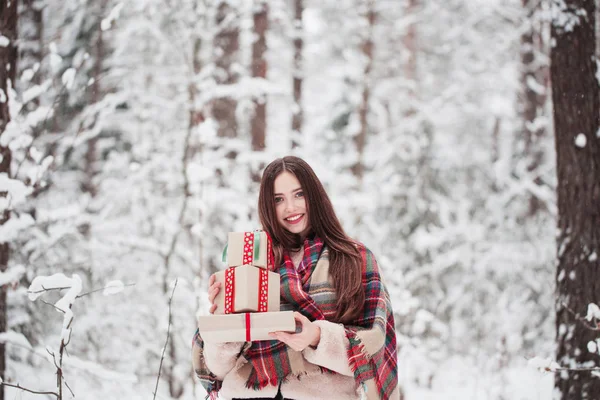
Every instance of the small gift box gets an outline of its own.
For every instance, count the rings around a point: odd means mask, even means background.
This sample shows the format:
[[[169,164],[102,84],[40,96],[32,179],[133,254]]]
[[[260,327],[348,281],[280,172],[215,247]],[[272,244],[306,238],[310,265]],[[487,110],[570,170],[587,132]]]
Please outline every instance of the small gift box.
[[[230,232],[228,235],[228,242],[224,257],[227,265],[233,267],[245,265],[251,265],[268,269],[273,271],[273,253],[271,240],[265,231],[256,231],[252,232]]]
[[[275,340],[267,334],[276,331],[284,331],[292,333],[296,331],[296,326],[293,311],[280,311],[276,312],[250,313],[223,315],[212,315],[199,317],[198,322],[198,326],[201,337],[205,340],[218,343],[227,342],[252,341]]]
[[[280,311],[280,275],[262,268],[258,268],[250,265],[245,265],[238,267],[234,267],[215,273],[215,282],[221,282],[221,289],[215,299],[216,309],[214,314],[228,314],[244,312],[255,312]]]

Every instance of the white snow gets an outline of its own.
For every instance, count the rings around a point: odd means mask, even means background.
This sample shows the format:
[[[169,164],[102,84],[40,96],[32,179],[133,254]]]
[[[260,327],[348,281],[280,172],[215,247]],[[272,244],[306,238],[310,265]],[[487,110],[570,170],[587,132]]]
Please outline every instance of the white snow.
[[[106,296],[108,296],[116,294],[122,292],[124,289],[124,285],[122,281],[118,280],[114,280],[106,283],[103,293]]]
[[[30,214],[23,213],[20,215],[14,215],[6,222],[0,226],[0,242],[10,242],[16,238],[24,230],[36,224]],[[8,205],[3,204],[0,200],[0,208],[6,209]]]
[[[27,68],[29,69],[24,70],[21,75],[21,79],[25,82],[29,82],[33,77],[35,73],[31,68]]]
[[[26,271],[24,265],[18,264],[8,268],[5,272],[0,272],[0,287],[5,285],[14,283],[19,281],[21,277],[25,274]]]
[[[59,72],[60,68],[61,68],[63,59],[62,58],[59,54],[53,52],[49,55],[50,59],[50,64],[52,71],[56,73]]]
[[[587,138],[585,134],[581,133],[580,133],[576,136],[575,141],[575,145],[580,148],[584,148],[586,146],[587,142]]]
[[[73,367],[80,371],[86,372],[98,378],[108,381],[127,383],[134,383],[139,381],[136,375],[132,373],[120,372],[108,369],[95,362],[83,360],[70,354],[70,355],[64,358],[64,362],[66,366]]]
[[[70,280],[69,285],[70,286],[66,294],[57,302],[55,304],[56,307],[64,312],[68,311],[78,295],[79,295],[82,289],[82,283],[81,279],[78,275],[74,275]],[[60,281],[61,279],[57,279]]]
[[[29,287],[28,292],[29,300],[34,301],[47,291],[57,289],[70,289],[73,285],[74,278],[67,278],[63,273],[59,273],[49,276],[39,276],[35,277]],[[78,278],[79,282],[82,281]]]
[[[124,4],[121,2],[114,7],[106,18],[101,21],[101,27],[102,31],[105,31],[109,29],[114,21],[120,18],[120,14]]]
[[[587,309],[586,320],[591,321],[594,319],[600,321],[600,308],[599,306],[593,303],[589,303]]]
[[[16,332],[11,330],[7,332],[0,333],[0,343],[9,343],[17,345],[28,349],[32,349],[31,345],[25,336],[21,333]]]
[[[537,94],[538,94],[542,95],[546,93],[546,87],[538,82],[537,82],[535,78],[530,75],[528,75],[526,81],[528,88]]]
[[[560,365],[553,360],[548,358],[548,359],[541,358],[536,356],[528,360],[528,365],[532,367],[536,368],[541,371],[551,372],[555,372],[560,369]]]
[[[62,83],[67,89],[72,89],[75,80],[76,70],[75,68],[71,67],[66,70],[61,77]]]
[[[10,39],[3,35],[0,35],[0,47],[7,47],[10,43]]]
[[[369,246],[383,271],[394,308],[402,357],[398,369],[407,400],[470,399],[551,399],[554,375],[527,366],[526,357],[555,354],[556,203],[556,160],[552,135],[540,135],[532,147],[544,155],[533,172],[520,135],[523,123],[517,99],[523,88],[519,42],[527,12],[518,1],[425,2],[414,10],[381,2],[373,35],[376,59],[368,78],[361,46],[368,28],[364,9],[347,0],[305,3],[302,71],[294,71],[292,38],[297,37],[289,2],[269,2],[268,80],[250,79],[252,1],[240,1],[240,54],[234,68],[240,77],[234,85],[217,85],[214,78],[221,74],[214,59],[215,3],[210,1],[114,0],[93,16],[86,0],[45,1],[44,54],[38,66],[20,74],[16,92],[6,92],[14,118],[0,138],[14,148],[13,165],[21,164],[17,178],[45,188],[35,198],[22,186],[19,205],[7,197],[1,204],[14,210],[11,218],[36,210],[34,225],[23,226],[12,245],[11,263],[27,263],[27,276],[65,274],[44,284],[65,286],[42,297],[52,304],[63,297],[60,314],[41,302],[25,305],[26,286],[9,290],[12,326],[30,326],[37,355],[70,339],[65,373],[79,400],[146,397],[155,380],[168,321],[169,280],[176,276],[190,284],[178,286],[173,302],[172,327],[176,359],[166,358],[176,389],[183,389],[181,400],[204,397],[198,382],[189,377],[189,349],[196,311],[208,309],[206,282],[211,271],[222,266],[219,259],[228,231],[257,228],[258,184],[255,179],[273,158],[292,153],[306,158],[323,182],[347,234]],[[31,367],[28,351],[20,348],[7,365],[11,378],[42,388],[55,387],[54,365]],[[229,96],[237,101],[238,138],[221,137],[212,114],[215,98]],[[254,100],[267,102],[267,149],[256,153],[249,149]],[[95,36],[86,42],[81,30],[100,23],[106,47],[100,80],[95,82]],[[370,85],[367,144],[360,155],[353,141],[362,126],[358,115],[365,83]],[[532,131],[552,129],[552,114],[546,103],[525,127]],[[584,153],[600,133],[574,130],[570,138],[573,148]],[[410,77],[410,44],[403,40],[416,23],[417,79]],[[546,49],[537,49],[531,73],[546,69],[549,58]],[[525,87],[539,94],[550,92],[547,80],[528,78]],[[291,113],[302,107],[304,120],[300,135],[291,133]],[[90,294],[77,300],[72,275],[79,274]],[[295,104],[292,77],[303,77],[302,101]],[[362,181],[349,168],[361,156],[366,167]],[[131,296],[102,296],[123,291],[124,282],[136,282]],[[579,131],[591,136],[583,150],[574,146]],[[157,398],[172,398],[163,375]],[[534,217],[528,217],[532,196],[542,205]],[[194,69],[194,43],[199,43],[199,72]],[[86,153],[94,139],[96,156],[90,165]],[[82,183],[91,183],[96,190],[94,197],[82,190]],[[92,82],[100,84],[99,96],[89,96]],[[6,388],[8,398],[31,399]],[[109,374],[127,370],[130,381]],[[560,279],[569,280],[569,270],[561,270]],[[183,185],[186,177],[190,185],[187,199]],[[559,324],[564,337],[573,331]],[[86,174],[85,165],[92,166],[93,178]],[[292,150],[292,137],[302,145]],[[75,355],[90,361],[71,362]]]
[[[51,85],[51,81],[47,81],[39,85],[35,85],[31,87],[24,91],[22,95],[22,99],[23,103],[27,103],[38,97],[47,91]]]

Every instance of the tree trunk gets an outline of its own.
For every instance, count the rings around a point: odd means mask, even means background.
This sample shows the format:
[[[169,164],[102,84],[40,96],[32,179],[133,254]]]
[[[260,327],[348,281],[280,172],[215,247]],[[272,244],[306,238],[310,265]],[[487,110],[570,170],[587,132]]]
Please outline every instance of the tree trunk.
[[[417,95],[416,91],[417,73],[417,61],[416,57],[417,51],[417,38],[416,21],[413,20],[408,26],[402,42],[407,55],[406,61],[404,65],[404,77],[409,82],[408,97],[409,107],[406,108],[405,116],[409,117],[415,114],[415,109],[413,105],[415,103]],[[412,16],[416,14],[417,0],[407,0],[405,8],[405,16]]]
[[[595,47],[595,9],[594,0],[564,0],[568,9],[553,22],[551,30],[552,40],[556,43],[551,52],[551,70],[557,161],[558,193],[558,254],[556,320],[557,344],[557,361],[563,366],[574,369],[600,365],[600,356],[587,350],[587,343],[596,339],[599,333],[590,329],[581,318],[590,303],[600,304],[600,203],[600,141],[598,137],[600,101],[596,76]],[[597,399],[600,392],[600,380],[588,371],[573,371],[555,374],[555,387],[562,400]],[[561,24],[564,20],[578,21],[565,29]],[[564,13],[572,14],[566,19]]]
[[[34,29],[26,29],[21,32],[20,39],[21,46],[19,58],[19,67],[20,71],[27,69],[33,69],[35,64],[41,64],[43,60],[43,54],[42,49],[44,48],[43,35],[44,26],[43,13],[43,9],[45,6],[41,3],[34,0],[23,0],[23,11],[21,15],[21,22],[24,26],[28,20],[30,25]],[[37,84],[41,84],[41,73],[37,72],[32,77],[31,82]],[[31,112],[35,107],[39,106],[39,97],[35,97],[31,102],[34,106],[30,106],[26,109]]]
[[[0,4],[0,33],[10,41],[7,46],[0,46],[0,99],[0,136],[4,131],[10,119],[8,96],[8,88],[14,86],[17,64],[18,51],[16,43],[17,39],[18,0],[2,0]],[[0,333],[7,332],[7,284],[0,288]],[[11,167],[12,155],[9,147],[0,146],[0,173],[11,177]],[[10,252],[9,243],[3,242],[0,245],[0,273],[7,271]],[[1,343],[0,348],[0,377],[5,381],[6,361],[5,344]],[[0,225],[4,225],[9,220],[10,216],[8,209],[0,210]],[[0,391],[0,400],[4,400],[4,387]],[[0,197],[6,197],[8,192],[0,192]]]
[[[252,76],[256,78],[261,78],[266,79],[267,67],[267,63],[265,56],[267,47],[266,42],[266,32],[268,28],[268,5],[265,0],[261,0],[254,6],[254,28],[255,38],[252,49]],[[260,151],[265,149],[266,129],[266,96],[254,100],[255,110],[251,125],[252,147],[253,151]]]
[[[302,96],[303,74],[302,51],[303,53],[303,20],[302,16],[304,8],[303,0],[294,0],[294,41],[293,39],[294,47],[293,82],[293,93],[294,103],[292,107],[292,148],[296,148],[300,146],[300,139],[302,136],[303,115]]]
[[[526,16],[525,22],[528,26],[521,36],[521,86],[522,90],[519,96],[519,110],[523,124],[521,137],[522,145],[522,157],[527,160],[527,171],[533,173],[542,163],[544,155],[540,145],[543,138],[546,134],[546,129],[538,124],[536,120],[543,111],[546,98],[547,83],[544,75],[547,70],[545,65],[541,65],[541,61],[536,58],[536,53],[543,52],[541,34],[540,29],[536,29],[532,16],[540,6],[540,2],[536,0],[522,0]],[[534,195],[530,195],[528,216],[535,215],[543,203]],[[542,179],[538,177],[534,180],[537,185],[543,185]]]
[[[218,5],[216,21],[218,29],[214,39],[214,56],[216,68],[215,76],[217,84],[232,84],[238,81],[238,73],[235,71],[239,47],[239,20],[238,11],[225,0]],[[223,97],[214,100],[212,104],[212,114],[215,120],[218,124],[218,136],[223,137],[232,138],[237,136],[236,108],[237,104],[236,100],[230,97]]]
[[[100,85],[101,78],[103,71],[103,63],[105,55],[105,45],[103,33],[101,26],[101,18],[97,19],[97,39],[95,45],[95,60],[93,74],[94,80],[91,89],[91,95],[90,100],[91,104],[97,103],[102,97],[102,89]],[[88,141],[87,146],[84,168],[84,175],[83,190],[89,193],[94,198],[97,194],[97,188],[93,181],[96,174],[97,150],[98,137],[93,137]],[[101,0],[100,5],[100,16],[105,14],[107,7],[107,0]]]
[[[365,57],[366,63],[363,72],[364,80],[362,94],[362,100],[358,110],[360,129],[358,133],[354,138],[357,154],[357,161],[351,168],[354,175],[358,178],[359,182],[362,181],[364,173],[363,156],[368,130],[368,114],[370,97],[371,81],[371,73],[373,62],[374,50],[373,33],[376,17],[374,0],[367,0],[368,4],[368,10],[366,15],[368,26],[366,36],[361,46],[361,50]]]

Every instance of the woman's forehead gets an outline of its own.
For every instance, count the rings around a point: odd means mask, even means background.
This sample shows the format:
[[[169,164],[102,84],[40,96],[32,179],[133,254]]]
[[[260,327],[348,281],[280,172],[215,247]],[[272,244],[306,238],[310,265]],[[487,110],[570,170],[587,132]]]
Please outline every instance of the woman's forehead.
[[[301,185],[298,179],[294,175],[287,171],[283,171],[282,173],[277,176],[274,182],[274,190],[275,194],[280,194],[289,193],[301,188]]]

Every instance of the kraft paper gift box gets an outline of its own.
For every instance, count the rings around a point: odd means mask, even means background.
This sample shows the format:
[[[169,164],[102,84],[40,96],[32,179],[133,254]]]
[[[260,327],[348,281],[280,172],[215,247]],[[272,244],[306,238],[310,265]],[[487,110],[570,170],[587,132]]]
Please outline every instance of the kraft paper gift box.
[[[280,275],[265,269],[247,265],[234,267],[215,273],[215,282],[221,282],[221,287],[215,299],[215,303],[217,307],[214,314],[228,314],[244,312],[271,312],[280,310]]]
[[[218,343],[228,342],[275,340],[267,334],[276,331],[296,332],[296,323],[293,315],[293,311],[279,311],[277,312],[247,313],[237,314],[201,316],[198,320],[198,326],[201,337],[205,340]]]
[[[268,235],[263,231],[256,231],[252,232],[229,232],[228,237],[228,242],[226,252],[226,259],[227,265],[233,267],[245,265],[252,265],[272,270],[273,268],[273,259],[272,244]]]

